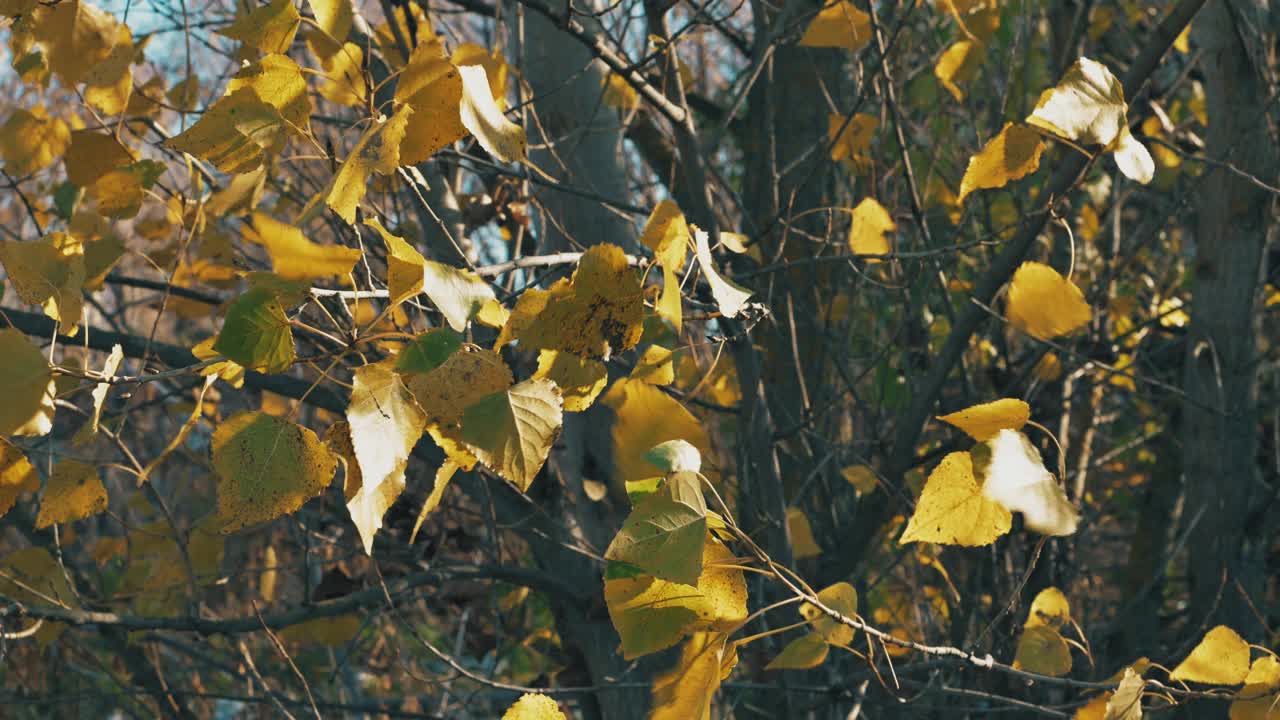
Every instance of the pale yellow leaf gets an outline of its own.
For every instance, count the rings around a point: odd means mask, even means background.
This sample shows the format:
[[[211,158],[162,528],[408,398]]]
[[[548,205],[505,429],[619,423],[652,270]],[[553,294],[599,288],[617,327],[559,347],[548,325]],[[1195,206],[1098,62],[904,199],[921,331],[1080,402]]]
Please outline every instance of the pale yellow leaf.
[[[1003,429],[971,451],[976,476],[981,483],[984,496],[1002,505],[1008,510],[1022,513],[1027,528],[1046,535],[1063,536],[1074,533],[1079,523],[1079,513],[1067,498],[1061,484],[1045,467],[1038,451],[1025,435],[1018,431]]]
[[[20,331],[10,328],[0,329],[0,397],[5,398],[0,404],[0,435],[9,436],[45,435],[51,430],[55,410],[54,399],[56,391],[55,384],[47,359]]]
[[[675,400],[655,386],[636,380],[618,380],[600,400],[616,414],[612,430],[615,481],[624,483],[650,479],[661,474],[645,457],[648,450],[666,441],[680,439],[690,442],[703,455],[710,456],[710,444],[706,433],[695,417]]]
[[[698,230],[694,234],[697,259],[721,313],[728,318],[736,317],[746,306],[748,300],[753,293],[721,275],[715,267],[710,250],[708,235],[705,231]]]
[[[456,68],[464,86],[459,110],[462,124],[467,128],[485,150],[496,159],[503,162],[520,162],[526,158],[526,138],[524,130],[507,119],[495,101],[484,65],[469,65]]]
[[[478,400],[466,408],[462,420],[461,436],[470,451],[482,462],[500,476],[526,491],[547,459],[553,444],[560,434],[563,422],[563,403],[559,389],[551,380],[536,377]]]
[[[947,455],[929,476],[915,510],[899,543],[918,541],[975,546],[988,545],[1010,530],[1012,519],[1010,512],[1003,506],[984,496],[975,477],[970,453],[956,452]]]

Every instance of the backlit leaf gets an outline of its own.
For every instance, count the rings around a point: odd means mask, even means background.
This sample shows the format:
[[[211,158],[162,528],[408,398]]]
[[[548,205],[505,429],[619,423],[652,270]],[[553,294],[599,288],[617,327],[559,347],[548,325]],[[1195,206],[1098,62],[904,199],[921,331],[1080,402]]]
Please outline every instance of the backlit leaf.
[[[384,362],[361,366],[354,373],[351,401],[346,413],[354,454],[359,466],[362,485],[359,493],[348,501],[348,509],[361,537],[366,552],[371,554],[375,533],[381,528],[384,515],[405,488],[405,470],[411,453],[426,426],[426,416],[395,370]]]
[[[710,704],[721,683],[736,663],[736,646],[727,642],[727,636],[722,633],[705,632],[694,634],[684,646],[675,666],[654,678],[652,697],[652,711],[648,720],[707,720],[710,716]]]
[[[108,502],[107,492],[94,465],[71,460],[62,460],[55,465],[48,479],[41,500],[35,527],[42,529],[54,524],[70,522],[92,516],[106,510]]]
[[[272,270],[283,279],[310,281],[332,276],[344,276],[350,273],[361,254],[358,249],[334,245],[320,245],[308,239],[299,228],[276,220],[264,213],[254,212],[252,218],[253,227],[249,239],[265,247],[272,261]]]
[[[1019,640],[1013,665],[1016,668],[1054,677],[1058,677],[1069,673],[1072,665],[1070,648],[1063,637],[1054,628],[1042,625],[1025,628]]]
[[[468,65],[456,68],[463,85],[462,97],[459,109],[461,122],[487,152],[496,159],[505,162],[520,162],[526,158],[526,138],[524,130],[507,119],[495,101],[484,65]]]
[[[662,474],[645,456],[649,449],[666,441],[682,439],[688,441],[703,453],[709,452],[710,445],[706,433],[696,419],[674,399],[656,387],[637,380],[621,380],[616,382],[602,398],[602,402],[614,411],[615,418],[612,430],[615,481],[627,483],[652,478]]]
[[[1280,716],[1280,694],[1276,694],[1280,687],[1280,661],[1271,655],[1262,655],[1253,662],[1243,687],[1237,692],[1229,710],[1229,720],[1277,720]]]
[[[527,693],[517,700],[502,716],[502,720],[567,720],[567,718],[553,699],[543,694]]]
[[[419,251],[402,238],[391,233],[375,218],[368,218],[364,222],[381,236],[387,248],[387,282],[391,305],[396,305],[421,292],[424,286],[426,261]]]
[[[853,209],[849,240],[849,245],[852,252],[858,255],[884,255],[889,253],[891,248],[885,234],[897,231],[897,226],[886,209],[873,198],[868,197],[863,200]],[[879,258],[869,258],[866,262],[873,263],[881,262]]]
[[[669,200],[663,200],[652,211],[647,221],[640,240],[642,244],[653,252],[655,261],[663,269],[663,290],[655,306],[658,315],[671,322],[677,334],[681,332],[683,318],[679,284],[679,271],[683,268],[691,239],[690,230],[683,214],[675,203]]]
[[[1140,674],[1135,672],[1133,668],[1126,668],[1120,684],[1107,702],[1103,720],[1141,720],[1143,713],[1141,701],[1144,682]]]
[[[212,438],[213,464],[218,476],[217,499],[218,517],[223,522],[222,533],[229,533],[274,519],[297,510],[309,499],[320,493],[332,481],[338,461],[311,430],[290,421],[258,412],[241,412],[217,425]]]
[[[1201,641],[1191,652],[1170,674],[1170,679],[1210,684],[1231,685],[1244,682],[1250,671],[1250,652],[1248,644],[1240,635],[1227,626],[1219,625],[1210,630]]]
[[[838,645],[846,645],[853,640],[855,629],[830,617],[813,604],[806,602],[801,605],[799,612],[802,617],[809,622],[814,632],[828,643]],[[818,592],[817,598],[823,605],[850,618],[855,618],[859,602],[856,591],[848,582],[838,582]]]
[[[450,61],[438,37],[433,34],[428,39],[415,47],[397,83],[395,101],[409,104],[414,111],[407,124],[401,161],[408,166],[422,162],[443,148],[465,137],[468,131],[462,122],[460,107],[463,97],[463,82],[457,68]]]
[[[40,477],[21,449],[4,440],[0,440],[0,517],[12,509],[21,494],[38,490],[40,486]]]
[[[76,130],[70,134],[70,146],[64,159],[68,180],[81,187],[87,187],[93,184],[96,180],[112,170],[132,163],[134,159],[132,152],[112,135],[103,132],[86,130]]]
[[[971,452],[976,477],[982,482],[982,492],[985,497],[999,503],[1010,511],[1022,512],[1026,528],[1046,535],[1063,536],[1075,533],[1079,520],[1079,513],[1070,502],[1058,480],[1045,468],[1039,452],[1022,433],[1004,428]]]
[[[541,468],[562,428],[562,398],[554,382],[546,379],[531,379],[483,398],[466,408],[462,420],[462,438],[475,456],[497,474],[513,483],[523,491],[527,490]]]
[[[1012,398],[1005,398],[991,402],[977,405],[937,418],[962,430],[978,441],[985,441],[1003,429],[1020,430],[1030,418],[1030,406],[1024,401]]]
[[[477,458],[465,447],[461,431],[464,414],[468,407],[487,396],[503,391],[512,384],[511,371],[496,353],[472,347],[465,347],[447,356],[440,365],[424,373],[408,372],[404,381],[427,414],[427,427],[433,438],[455,463],[468,470],[474,466]]]
[[[1015,273],[1008,291],[1006,312],[1011,325],[1038,339],[1049,339],[1070,333],[1088,323],[1092,316],[1091,310],[1080,289],[1049,266],[1035,262],[1024,262]]]
[[[10,328],[0,329],[0,397],[5,398],[0,404],[0,435],[45,435],[51,430],[55,409],[54,400],[56,389],[47,358],[20,331]]]
[[[658,444],[645,453],[644,458],[665,473],[673,473],[686,472],[697,473],[701,468],[701,455],[697,447],[682,439],[675,439]]]
[[[413,543],[426,518],[439,504],[453,476],[460,467],[450,460],[446,460],[438,470],[435,477],[432,491],[424,502],[412,530],[409,543]]]
[[[443,364],[456,352],[463,347],[463,337],[449,329],[437,328],[417,336],[402,349],[397,359],[397,370],[413,373],[428,373]]]
[[[934,73],[938,80],[958,102],[964,102],[965,92],[960,85],[966,85],[973,79],[985,58],[985,46],[975,40],[960,40],[947,48],[939,58],[935,66]]]
[[[218,31],[220,34],[257,48],[265,53],[285,53],[292,43],[302,18],[291,0],[273,0],[269,4],[260,6],[239,17],[230,25]]]
[[[638,379],[651,384],[662,386],[670,385],[675,379],[675,369],[672,360],[672,351],[655,344],[646,348],[629,377],[633,379]]]
[[[439,310],[453,329],[458,332],[464,331],[469,320],[477,315],[486,304],[497,301],[493,291],[487,282],[470,270],[453,267],[433,261],[424,261],[423,269],[424,275],[423,290]]]
[[[364,134],[336,173],[327,191],[323,193],[325,203],[347,223],[354,224],[356,208],[366,193],[373,174],[391,175],[401,163],[399,154],[401,143],[405,136],[407,122],[414,109],[405,104],[390,118],[374,125]],[[300,218],[309,218],[314,206],[314,200],[301,213]]]
[[[741,569],[716,566],[733,562],[733,554],[719,541],[708,535],[703,548],[703,570],[696,586],[682,585],[647,575],[605,579],[605,598],[611,619],[621,638],[624,658],[630,659],[671,647],[687,634],[705,631],[730,631],[747,618],[745,580]]]
[[[537,369],[532,377],[550,379],[561,389],[565,412],[581,412],[590,407],[607,383],[608,375],[605,365],[598,360],[583,358],[564,352],[552,350],[542,350],[539,354]]]
[[[82,288],[86,274],[83,243],[75,236],[61,232],[53,232],[39,241],[29,242],[7,241],[0,243],[0,260],[15,291],[26,304],[43,305],[45,314],[64,325],[61,331],[73,335],[81,317],[83,299]]]
[[[289,368],[294,363],[295,353],[290,322],[276,294],[267,288],[255,288],[239,296],[229,305],[223,326],[213,347],[215,351],[245,368],[261,369],[269,373],[279,373]]]
[[[625,562],[661,579],[694,586],[702,572],[703,546],[707,530],[707,510],[697,472],[676,472],[656,491],[644,497],[633,509],[612,541],[605,554],[607,560]]]
[[[1012,519],[1010,512],[1001,505],[984,496],[975,477],[970,453],[956,452],[947,455],[930,475],[899,544],[916,541],[977,546],[990,544],[1010,530]]]
[[[971,158],[961,182],[958,202],[963,203],[966,197],[975,190],[999,188],[1038,170],[1044,143],[1039,133],[1025,126],[1007,123],[1002,130]]]
[[[1033,627],[1042,625],[1057,628],[1061,628],[1070,621],[1070,607],[1066,598],[1057,587],[1049,587],[1039,592],[1034,599],[1030,609],[1024,627]]]
[[[765,670],[804,670],[820,666],[825,660],[829,650],[829,646],[822,636],[816,633],[810,633],[793,640],[786,645],[781,652],[766,665]]]
[[[710,251],[708,234],[700,230],[694,233],[697,259],[721,313],[728,318],[736,317],[746,306],[752,292],[721,276],[715,267]]]

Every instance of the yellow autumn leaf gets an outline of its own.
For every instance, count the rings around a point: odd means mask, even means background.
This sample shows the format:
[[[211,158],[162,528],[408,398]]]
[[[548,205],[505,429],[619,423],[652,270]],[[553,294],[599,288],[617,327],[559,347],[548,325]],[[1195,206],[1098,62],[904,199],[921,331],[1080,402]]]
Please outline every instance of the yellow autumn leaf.
[[[265,53],[285,53],[292,43],[301,22],[301,17],[291,0],[273,0],[269,4],[256,7],[241,15],[231,24],[218,31],[222,35],[255,47]]]
[[[960,40],[950,46],[939,58],[934,69],[934,73],[938,80],[958,102],[963,102],[966,93],[961,86],[969,83],[980,68],[985,58],[986,47],[976,40]]]
[[[335,617],[321,617],[284,628],[278,634],[283,641],[302,645],[338,648],[348,645],[364,625],[362,618],[356,614],[348,614]]]
[[[899,544],[910,542],[931,542],[972,546],[988,545],[1010,530],[1013,517],[1006,508],[984,496],[975,477],[971,457],[967,452],[955,452],[947,455],[930,475]]]
[[[1070,621],[1070,606],[1064,594],[1057,587],[1049,587],[1039,592],[1034,599],[1029,611],[1024,627],[1047,626],[1059,629]]]
[[[778,655],[766,665],[765,670],[804,670],[820,666],[825,660],[829,651],[829,646],[822,636],[816,633],[809,633],[789,642]]]
[[[520,162],[526,158],[526,138],[524,129],[508,120],[496,102],[483,64],[456,67],[462,81],[463,91],[459,110],[462,123],[486,151],[496,159],[503,162]]]
[[[364,70],[364,52],[359,44],[348,42],[335,52],[322,60],[324,79],[318,88],[319,93],[328,100],[337,104],[352,107],[357,106],[364,102],[368,94]]]
[[[799,612],[804,619],[809,622],[814,632],[830,644],[845,645],[852,641],[855,632],[853,628],[830,617],[813,604],[806,602],[801,605]],[[857,612],[858,602],[856,590],[848,582],[838,582],[818,592],[817,597],[821,604],[850,618],[854,618]]]
[[[611,71],[605,75],[602,99],[604,103],[610,107],[625,111],[632,111],[639,103],[639,93],[623,76]]]
[[[865,465],[853,465],[845,467],[841,471],[842,477],[853,486],[861,494],[867,494],[875,490],[880,485],[874,470]]]
[[[820,48],[841,48],[851,51],[858,51],[868,44],[871,38],[870,16],[860,10],[849,0],[837,0],[822,9],[811,21],[800,41],[800,46]]]
[[[659,316],[671,322],[678,335],[682,329],[682,308],[679,284],[679,272],[683,269],[691,238],[689,227],[683,214],[674,202],[664,199],[654,209],[647,220],[640,240],[643,245],[653,252],[655,261],[663,270],[663,290],[656,303],[655,310]]]
[[[114,136],[107,133],[88,130],[76,130],[70,134],[70,145],[64,158],[68,181],[81,187],[88,187],[101,177],[112,170],[132,163],[135,159],[133,153]]]
[[[644,458],[649,449],[666,441],[680,439],[688,441],[703,455],[710,456],[710,444],[706,433],[695,417],[675,400],[658,388],[642,381],[626,379],[615,382],[600,401],[612,409],[615,415],[612,431],[615,481],[623,483],[650,479],[661,475],[652,464]]]
[[[79,596],[71,587],[67,577],[66,568],[43,547],[29,547],[5,555],[0,561],[0,596],[38,606],[60,605],[64,607],[80,608]],[[65,628],[63,623],[47,622],[36,632],[35,637],[42,647],[58,637]]]
[[[463,42],[456,47],[450,57],[450,62],[456,66],[479,65],[484,67],[491,92],[498,107],[505,111],[509,77],[511,70],[502,51],[497,48],[491,51],[477,44]]]
[[[983,147],[981,151],[970,159],[960,186],[958,202],[963,203],[966,197],[975,190],[1000,188],[1037,170],[1044,147],[1044,142],[1036,131],[1021,125],[1007,123],[1002,130]]]
[[[629,376],[632,379],[637,379],[654,385],[663,386],[669,385],[674,382],[675,376],[674,365],[672,361],[672,351],[655,344],[648,346],[642,354],[633,370]]]
[[[0,518],[16,504],[17,500],[22,494],[38,490],[40,486],[40,476],[21,449],[0,438]]]
[[[433,488],[421,507],[410,536],[410,545],[413,543],[426,518],[439,504],[453,476],[460,467],[451,460],[446,460],[438,470],[435,476]]]
[[[815,538],[808,517],[801,509],[794,507],[788,507],[787,514],[788,535],[790,535],[794,558],[801,559],[821,555],[822,551]]]
[[[217,511],[223,533],[229,533],[294,512],[308,500],[321,492],[333,478],[337,460],[311,430],[290,421],[257,412],[242,412],[227,419],[217,426],[212,437],[213,466],[218,476]]]
[[[1254,661],[1241,689],[1237,691],[1229,709],[1229,720],[1277,720],[1280,716],[1280,663],[1273,655],[1262,655]]]
[[[897,226],[886,209],[875,198],[868,197],[863,200],[853,209],[849,240],[850,249],[856,255],[886,255],[892,250],[885,234],[897,231]],[[881,263],[881,258],[866,258],[868,263]]]
[[[543,694],[531,693],[526,693],[517,700],[502,716],[502,720],[567,720],[567,718],[553,699]]]
[[[90,70],[109,55],[115,44],[118,24],[111,13],[80,0],[66,0],[41,6],[33,14],[33,35],[43,50],[51,71],[57,74],[66,85],[71,86],[81,81]]]
[[[1140,673],[1136,671],[1131,667],[1127,667],[1117,688],[1107,701],[1102,720],[1141,720],[1143,713],[1141,702],[1142,694],[1145,684]]]
[[[56,464],[46,483],[36,523],[38,530],[54,524],[71,522],[106,511],[109,496],[94,465],[71,460],[62,460]]]
[[[1201,641],[1191,652],[1170,674],[1169,679],[1209,684],[1232,685],[1244,682],[1250,671],[1250,652],[1248,643],[1232,629],[1224,625],[1219,625],[1210,630]]]
[[[1070,333],[1087,324],[1092,319],[1092,312],[1080,288],[1049,266],[1036,262],[1024,262],[1015,273],[1008,289],[1006,313],[1011,324],[1016,328],[1036,338],[1047,340]]]
[[[307,0],[307,4],[312,10],[318,29],[326,34],[337,46],[341,46],[345,41],[352,27],[354,16],[351,0]]]
[[[558,281],[547,290],[530,289],[521,294],[497,342],[498,347],[516,339],[526,347],[562,350],[581,357],[606,358],[635,346],[643,331],[643,294],[638,274],[631,268],[621,248],[610,244],[599,244],[584,253],[571,279]]]
[[[563,402],[559,389],[553,381],[543,378],[533,378],[477,400],[465,409],[462,420],[461,436],[471,453],[499,476],[515,484],[522,491],[527,491],[545,462],[563,426]]]
[[[829,115],[828,130],[828,139],[831,144],[830,156],[833,161],[849,161],[858,167],[871,161],[865,154],[869,150],[873,134],[878,124],[877,117],[864,113],[855,113],[852,118],[840,113],[833,113]]]
[[[652,696],[652,710],[648,720],[709,720],[711,703],[714,695],[737,662],[736,645],[728,642],[726,634],[706,632],[693,635],[684,645],[679,658],[671,669],[654,677]]]
[[[1012,667],[1054,677],[1058,677],[1069,673],[1072,665],[1072,660],[1069,646],[1057,630],[1049,626],[1037,625],[1025,629],[1019,639]]]
[[[424,285],[426,260],[419,251],[402,238],[388,232],[376,218],[368,218],[364,222],[381,236],[387,248],[387,282],[391,306],[397,305],[422,291]]]
[[[463,332],[472,318],[477,316],[487,305],[497,301],[493,291],[485,280],[470,270],[457,268],[433,261],[425,260],[423,264],[423,290],[444,317],[451,328],[458,332]]]
[[[396,101],[410,105],[415,110],[406,126],[404,148],[401,160],[407,166],[424,161],[441,149],[464,137],[468,131],[461,121],[460,107],[463,96],[463,82],[456,66],[449,60],[439,39],[433,34],[430,39],[414,48],[406,66],[398,79],[395,94]]]
[[[349,224],[354,224],[356,208],[365,195],[373,174],[390,175],[401,165],[400,146],[406,134],[407,123],[414,110],[411,105],[404,105],[390,118],[374,125],[363,135],[334,176],[327,190],[316,196],[300,214],[299,223],[310,218],[320,198],[344,220]]]
[[[1099,145],[1115,153],[1117,163],[1122,172],[1132,179],[1142,183],[1150,182],[1154,172],[1154,162],[1146,148],[1132,137],[1127,124],[1127,105],[1120,80],[1103,64],[1082,56],[1067,71],[1057,85],[1043,92],[1032,115],[1027,118],[1028,124],[1084,145]]]
[[[254,212],[252,216],[252,230],[246,234],[249,239],[264,247],[271,258],[273,271],[283,279],[309,281],[334,276],[346,276],[351,272],[361,253],[358,249],[332,245],[320,245],[309,240],[299,228],[279,221],[262,212]]]
[[[50,117],[44,107],[38,105],[29,110],[19,109],[13,111],[0,129],[0,157],[8,174],[15,177],[25,176],[50,166],[65,154],[71,141],[71,132],[66,122],[56,117]]]
[[[93,65],[83,77],[85,83],[84,96],[86,103],[106,115],[116,115],[125,111],[132,93],[133,81],[131,66],[135,60],[140,58],[140,51],[134,44],[132,33],[127,25],[120,24],[115,27],[115,38],[113,46],[107,56]]]
[[[1030,418],[1030,406],[1024,401],[1012,398],[1003,398],[992,402],[976,405],[937,418],[962,430],[978,441],[985,441],[1003,429],[1020,430]]]
[[[467,408],[481,399],[510,387],[513,381],[511,372],[500,356],[493,352],[471,347],[464,347],[450,354],[436,366],[425,372],[406,372],[406,384],[427,415],[427,428],[433,438],[452,460],[463,469],[470,470],[477,459],[465,446],[461,432],[464,414]]]
[[[60,322],[63,332],[73,336],[81,317],[83,301],[82,287],[86,279],[83,244],[76,236],[61,232],[55,232],[38,241],[30,242],[5,241],[0,244],[0,262],[4,267],[10,283],[24,303],[43,306],[46,315]]]
[[[628,660],[673,646],[687,634],[706,631],[730,632],[747,618],[745,578],[741,569],[721,566],[733,562],[734,555],[709,533],[703,548],[703,570],[695,587],[644,575],[605,579],[605,599],[611,619],[621,638],[623,656]]]
[[[364,365],[354,372],[351,398],[346,413],[353,454],[360,469],[361,487],[356,496],[349,499],[347,505],[352,520],[360,534],[366,553],[371,555],[375,533],[382,527],[383,516],[404,490],[406,469],[410,455],[426,425],[426,415],[393,367],[386,362]]]
[[[539,353],[537,370],[531,377],[550,379],[561,389],[565,412],[582,412],[591,405],[607,383],[608,375],[605,365],[597,360],[575,356],[569,353],[552,350],[543,350]]]

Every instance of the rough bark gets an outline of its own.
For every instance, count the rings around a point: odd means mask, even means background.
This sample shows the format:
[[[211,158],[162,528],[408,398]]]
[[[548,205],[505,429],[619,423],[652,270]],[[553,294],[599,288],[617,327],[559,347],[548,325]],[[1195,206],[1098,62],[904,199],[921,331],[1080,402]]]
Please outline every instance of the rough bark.
[[[1270,499],[1259,482],[1256,342],[1261,265],[1275,206],[1272,195],[1225,167],[1209,167],[1210,177],[1201,186],[1194,272],[1195,282],[1184,377],[1183,471],[1188,518],[1206,508],[1188,543],[1192,589],[1191,622],[1208,626],[1225,622],[1248,637],[1259,638],[1265,632],[1245,595],[1255,596],[1261,585],[1266,537],[1261,533],[1259,504]],[[1266,121],[1266,101],[1270,88],[1266,54],[1274,41],[1265,0],[1226,0],[1207,4],[1193,27],[1202,48],[1209,125],[1205,153],[1210,157],[1262,177],[1275,175],[1276,138]]]

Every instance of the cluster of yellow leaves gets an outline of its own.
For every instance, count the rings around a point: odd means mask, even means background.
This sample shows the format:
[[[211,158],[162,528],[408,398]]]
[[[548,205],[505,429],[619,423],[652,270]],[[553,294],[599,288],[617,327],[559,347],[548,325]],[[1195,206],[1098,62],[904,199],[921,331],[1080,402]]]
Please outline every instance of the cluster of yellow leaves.
[[[962,180],[959,198],[961,202],[974,190],[1002,187],[1037,170],[1043,148],[1041,132],[1085,146],[1100,146],[1113,154],[1120,170],[1128,177],[1144,184],[1150,182],[1154,173],[1154,163],[1146,147],[1134,139],[1128,127],[1127,108],[1121,83],[1105,65],[1082,56],[1065,74],[1057,86],[1044,91],[1025,125],[1008,124],[971,159]]]
[[[1010,530],[1013,510],[1022,513],[1028,528],[1049,535],[1073,534],[1078,523],[1078,514],[1055,477],[1045,468],[1037,450],[1019,430],[1029,420],[1029,407],[1021,400],[1003,399],[939,417],[963,430],[979,443],[971,451],[949,453],[930,475],[899,543],[917,541],[974,546],[990,544]]]

